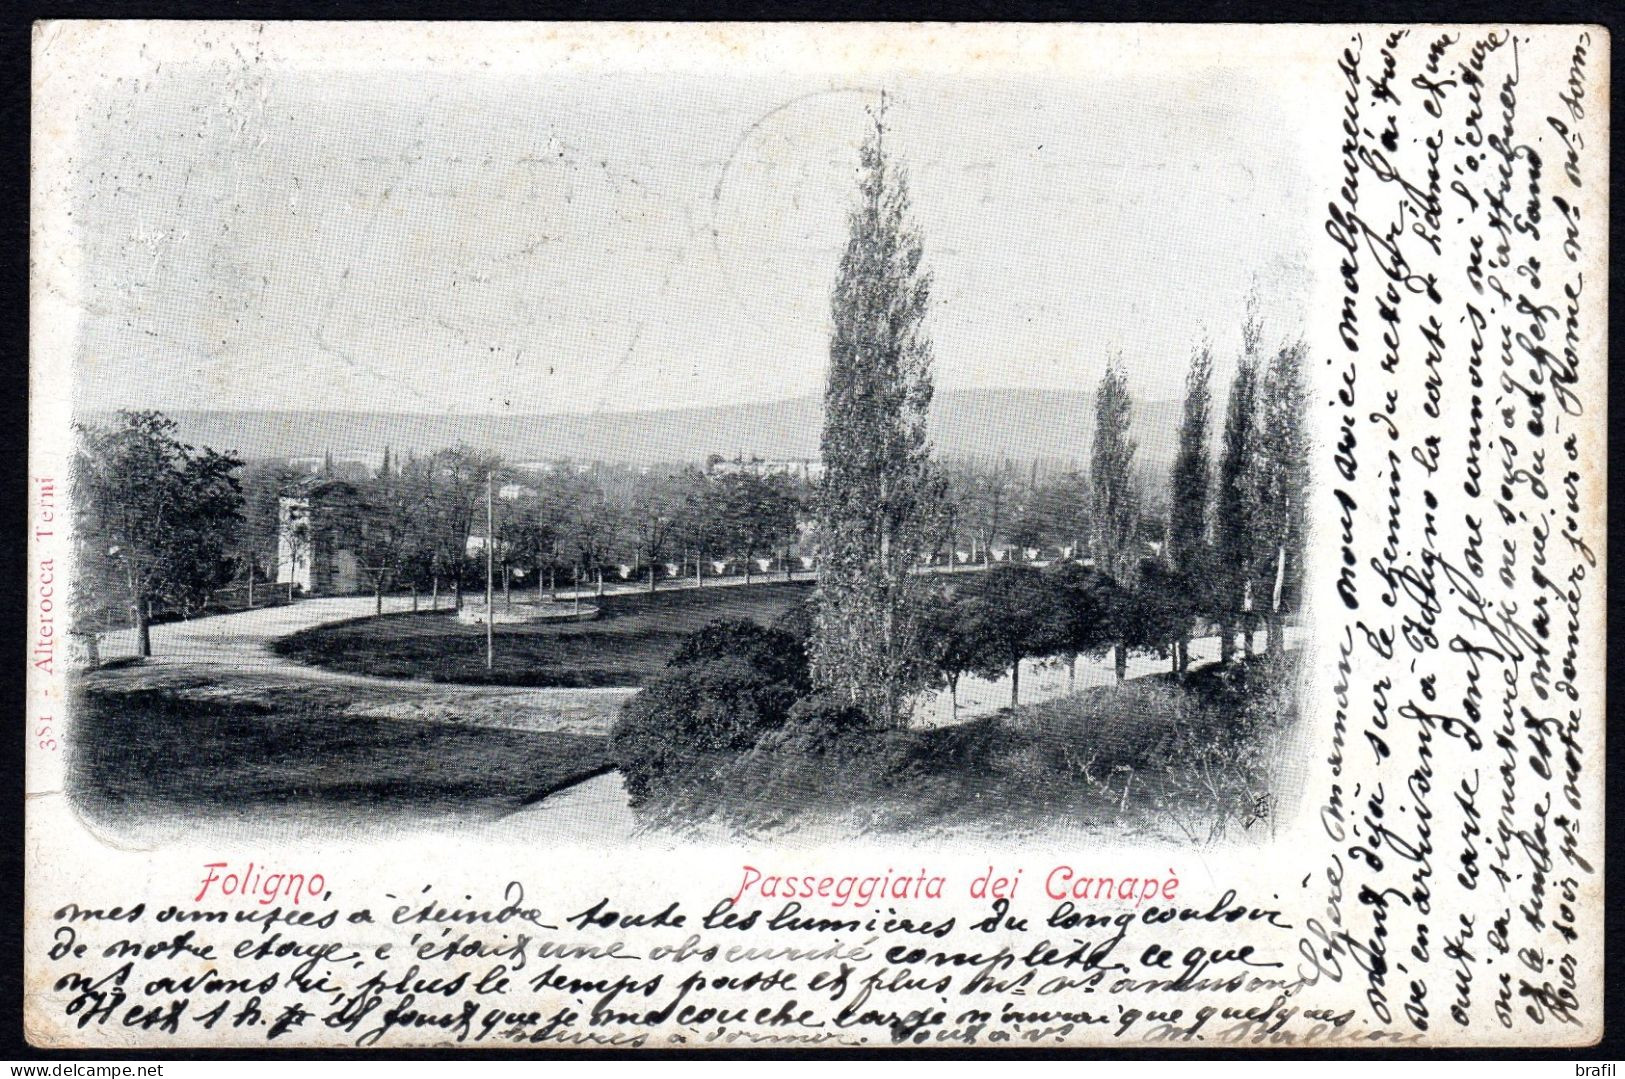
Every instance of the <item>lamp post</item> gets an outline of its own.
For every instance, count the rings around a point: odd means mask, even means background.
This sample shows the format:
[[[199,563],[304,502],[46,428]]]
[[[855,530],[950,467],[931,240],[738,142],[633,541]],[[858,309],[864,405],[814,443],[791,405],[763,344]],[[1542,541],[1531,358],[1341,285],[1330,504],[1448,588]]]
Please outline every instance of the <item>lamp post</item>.
[[[486,665],[488,671],[492,669],[494,664],[494,607],[493,584],[494,554],[494,517],[492,495],[492,473],[488,471],[487,476],[486,569]]]

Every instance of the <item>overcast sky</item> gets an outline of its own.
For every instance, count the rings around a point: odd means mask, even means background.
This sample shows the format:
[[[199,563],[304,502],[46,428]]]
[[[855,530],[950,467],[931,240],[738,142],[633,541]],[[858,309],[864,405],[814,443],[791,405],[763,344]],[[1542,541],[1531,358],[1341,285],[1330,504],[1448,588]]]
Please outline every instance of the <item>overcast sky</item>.
[[[1140,394],[1176,397],[1192,344],[1206,329],[1227,372],[1247,290],[1255,277],[1274,333],[1300,333],[1311,210],[1291,131],[1272,122],[1276,104],[1259,86],[1227,77],[1086,81],[1031,77],[971,81],[900,75],[857,85],[808,77],[662,75],[444,76],[336,73],[313,67],[166,64],[150,79],[120,82],[83,113],[74,211],[87,239],[75,402],[82,408],[301,408],[524,413],[636,409],[779,399],[821,392],[827,358],[828,304],[855,184],[856,154],[880,85],[890,93],[889,140],[910,171],[913,206],[935,282],[930,325],[939,390],[979,387],[1093,388],[1108,349],[1122,349]]]

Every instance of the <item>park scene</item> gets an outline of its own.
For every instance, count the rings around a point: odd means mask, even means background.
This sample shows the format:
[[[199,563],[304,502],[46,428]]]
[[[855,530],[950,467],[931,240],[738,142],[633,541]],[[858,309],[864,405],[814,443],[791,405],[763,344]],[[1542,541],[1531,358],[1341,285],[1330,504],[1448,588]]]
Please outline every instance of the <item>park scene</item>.
[[[68,750],[70,795],[87,821],[158,842],[194,829],[262,821],[297,830],[472,826],[493,821],[537,839],[607,844],[676,837],[886,835],[948,839],[1072,832],[1202,846],[1268,836],[1298,718],[1307,474],[1305,350],[1291,315],[1264,315],[1255,290],[1231,310],[1240,347],[1224,352],[1199,334],[1177,355],[1131,356],[1105,342],[1071,358],[1089,405],[1067,418],[1069,457],[946,452],[939,446],[931,254],[883,98],[866,110],[848,187],[833,286],[822,300],[827,346],[814,454],[775,457],[725,444],[680,460],[629,461],[596,454],[517,460],[490,444],[322,446],[273,457],[196,439],[165,410],[124,408],[83,415],[74,432],[73,713]],[[1137,386],[1173,367],[1180,396],[1158,413]]]

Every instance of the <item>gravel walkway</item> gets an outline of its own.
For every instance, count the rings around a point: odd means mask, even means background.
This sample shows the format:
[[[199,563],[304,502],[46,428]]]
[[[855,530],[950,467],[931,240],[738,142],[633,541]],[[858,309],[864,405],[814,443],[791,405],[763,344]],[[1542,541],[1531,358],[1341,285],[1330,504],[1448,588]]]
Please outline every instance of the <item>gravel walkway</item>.
[[[622,702],[637,691],[630,688],[546,688],[477,686],[357,675],[298,663],[270,650],[274,640],[311,627],[373,615],[376,602],[370,597],[331,597],[302,600],[294,604],[151,626],[152,658],[138,667],[98,673],[97,680],[114,676],[127,685],[186,686],[190,695],[252,695],[290,684],[357,689],[345,712],[359,716],[585,734],[606,734]],[[133,629],[102,634],[99,643],[103,660],[135,654]],[[408,597],[385,597],[385,613],[410,611]]]

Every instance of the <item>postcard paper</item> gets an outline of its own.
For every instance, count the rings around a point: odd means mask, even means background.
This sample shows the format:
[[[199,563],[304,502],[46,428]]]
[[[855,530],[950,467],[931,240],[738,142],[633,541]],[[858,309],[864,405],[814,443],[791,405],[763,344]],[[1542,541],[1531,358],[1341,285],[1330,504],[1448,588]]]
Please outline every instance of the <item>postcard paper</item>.
[[[33,63],[25,1031],[36,1047],[90,1049],[746,1047],[1578,1047],[1602,1037],[1609,36],[1593,26],[596,25],[69,22],[37,24]]]

